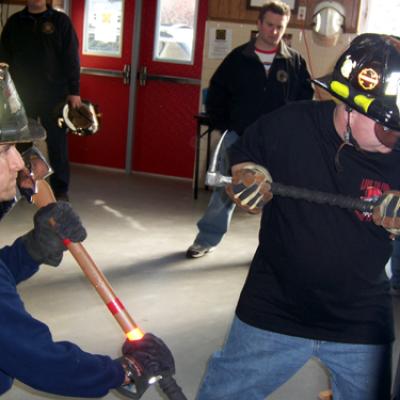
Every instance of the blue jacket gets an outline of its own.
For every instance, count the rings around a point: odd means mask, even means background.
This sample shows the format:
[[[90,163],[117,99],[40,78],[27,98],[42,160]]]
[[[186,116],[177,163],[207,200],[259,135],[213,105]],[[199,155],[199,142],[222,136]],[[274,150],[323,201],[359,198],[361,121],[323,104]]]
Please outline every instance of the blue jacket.
[[[12,246],[6,246],[0,250],[0,353],[0,395],[10,389],[14,378],[36,389],[59,395],[81,397],[101,397],[107,394],[110,389],[120,386],[124,379],[124,372],[119,362],[113,360],[107,356],[90,354],[83,351],[76,345],[67,341],[54,342],[47,326],[33,317],[25,310],[24,305],[16,289],[17,284],[29,278],[38,271],[38,264],[30,257],[20,239],[17,239]]]

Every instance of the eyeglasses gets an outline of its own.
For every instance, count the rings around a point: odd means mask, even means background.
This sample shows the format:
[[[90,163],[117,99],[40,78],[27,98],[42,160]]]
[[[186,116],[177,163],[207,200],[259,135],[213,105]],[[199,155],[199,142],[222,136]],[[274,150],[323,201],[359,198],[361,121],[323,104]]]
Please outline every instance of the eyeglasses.
[[[374,130],[377,137],[380,142],[387,147],[393,149],[400,150],[400,144],[398,143],[400,138],[400,131],[394,130],[385,126],[375,122],[374,126]]]

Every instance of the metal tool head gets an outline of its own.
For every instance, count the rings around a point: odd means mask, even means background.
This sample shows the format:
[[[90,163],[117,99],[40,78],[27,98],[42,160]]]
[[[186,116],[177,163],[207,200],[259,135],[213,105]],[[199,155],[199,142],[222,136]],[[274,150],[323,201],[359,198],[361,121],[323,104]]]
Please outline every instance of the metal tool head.
[[[216,187],[221,187],[231,183],[232,181],[232,177],[223,175],[219,172],[211,172],[207,171],[205,182],[207,186]]]
[[[205,181],[205,185],[213,187],[219,187],[224,186],[229,183],[231,183],[231,177],[222,175],[217,169],[219,157],[219,154],[221,150],[224,139],[228,131],[226,130],[222,135],[214,151],[209,168],[206,174]]]

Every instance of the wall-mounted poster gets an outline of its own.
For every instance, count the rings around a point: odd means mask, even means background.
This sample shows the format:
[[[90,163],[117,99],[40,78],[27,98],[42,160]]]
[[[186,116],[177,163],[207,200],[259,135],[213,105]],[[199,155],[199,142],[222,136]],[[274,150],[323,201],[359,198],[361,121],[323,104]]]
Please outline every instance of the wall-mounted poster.
[[[223,59],[232,49],[232,29],[227,29],[215,28],[211,27],[209,31],[209,48],[208,57],[211,59]]]
[[[83,54],[91,55],[117,57],[121,57],[122,51],[123,16],[124,4],[124,0],[86,0],[85,4],[84,25]]]

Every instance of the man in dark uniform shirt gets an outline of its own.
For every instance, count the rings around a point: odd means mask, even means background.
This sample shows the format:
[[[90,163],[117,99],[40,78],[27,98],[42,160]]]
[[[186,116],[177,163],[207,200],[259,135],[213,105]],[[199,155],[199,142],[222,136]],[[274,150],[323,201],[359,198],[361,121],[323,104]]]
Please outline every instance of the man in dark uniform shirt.
[[[9,64],[10,72],[27,111],[29,117],[40,120],[47,132],[47,143],[49,160],[54,172],[50,178],[50,184],[57,199],[68,200],[70,173],[67,137],[65,128],[60,128],[57,124],[59,110],[66,101],[74,108],[81,106],[80,89],[80,68],[78,39],[71,22],[67,15],[54,9],[43,0],[27,0],[26,7],[21,11],[14,14],[7,20],[0,38],[1,44],[0,60]]]

